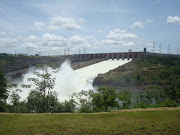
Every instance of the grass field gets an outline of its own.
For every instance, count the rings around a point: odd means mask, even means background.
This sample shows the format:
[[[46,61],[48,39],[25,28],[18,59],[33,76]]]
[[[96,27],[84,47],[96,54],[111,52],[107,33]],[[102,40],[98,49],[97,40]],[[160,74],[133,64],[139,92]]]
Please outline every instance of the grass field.
[[[21,134],[46,135],[55,134],[63,134],[67,135],[76,134],[80,135],[83,134],[91,134],[89,135],[98,134],[141,134],[139,135],[146,134],[168,134],[166,135],[175,134],[180,134],[180,107],[176,108],[168,108],[146,109],[131,109],[127,110],[117,111],[106,113],[81,114],[80,113],[70,114],[14,114],[0,113],[0,135],[5,135],[10,134],[14,135]]]

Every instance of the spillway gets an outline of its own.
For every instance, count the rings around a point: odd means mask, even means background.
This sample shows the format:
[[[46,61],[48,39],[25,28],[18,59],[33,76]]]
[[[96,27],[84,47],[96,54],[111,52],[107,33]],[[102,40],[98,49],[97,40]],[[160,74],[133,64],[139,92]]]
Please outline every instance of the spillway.
[[[92,85],[95,78],[98,74],[102,74],[107,72],[110,70],[114,69],[131,61],[131,59],[129,60],[125,59],[123,60],[119,59],[121,60],[108,60],[97,63],[86,67],[75,70],[72,69],[69,61],[66,61],[61,65],[57,74],[54,74],[56,77],[55,85],[53,90],[57,92],[58,93],[58,97],[61,102],[65,100],[68,100],[71,95],[75,92],[79,92],[82,90],[94,90],[94,89],[93,85]],[[28,73],[27,72],[21,80],[17,80],[11,83],[16,83],[19,85],[26,84],[30,84],[27,80],[27,78],[36,78],[36,77],[33,73],[34,70],[35,72],[35,69],[30,69]],[[32,83],[32,88],[30,89],[25,89],[23,88],[21,93],[20,94],[21,97],[24,101],[28,95],[31,89],[35,87]],[[53,70],[50,68],[47,69],[51,72]],[[41,72],[43,72],[39,70],[39,69],[37,70]]]
[[[81,81],[82,84],[86,86],[90,85],[86,88],[89,89],[93,89],[93,86],[92,85],[95,78],[99,74],[107,73],[109,71],[116,68],[129,62],[131,60],[110,60],[112,59],[104,61],[88,66],[80,69],[79,69],[74,72],[76,72],[80,75]]]
[[[94,90],[94,89],[93,85],[92,85],[95,78],[99,74],[107,73],[109,71],[127,63],[131,61],[131,59],[129,60],[126,59],[122,60],[123,59],[117,60],[110,60],[103,61],[86,67],[78,69],[74,71],[68,65],[68,63],[64,63],[61,67],[59,72],[57,76],[56,84],[54,90],[58,92],[60,101],[62,101],[68,98],[71,94],[75,92],[79,92],[82,90]]]

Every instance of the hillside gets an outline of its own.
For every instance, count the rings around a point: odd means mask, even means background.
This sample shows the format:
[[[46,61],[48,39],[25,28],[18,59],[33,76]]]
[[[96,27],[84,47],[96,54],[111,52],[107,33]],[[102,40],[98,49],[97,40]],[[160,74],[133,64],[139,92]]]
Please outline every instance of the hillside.
[[[133,90],[141,90],[146,89],[146,86],[153,85],[157,85],[162,87],[166,87],[166,84],[172,79],[180,80],[180,58],[178,57],[173,56],[169,57],[155,56],[148,56],[147,59],[138,59],[126,64],[111,71],[105,74],[100,74],[94,81],[94,85],[97,86],[107,86],[116,88],[118,90],[124,89]]]
[[[66,58],[70,58],[70,56],[24,56],[18,55],[10,56],[12,55],[7,55],[3,54],[5,55],[0,55],[0,68],[6,73],[7,73],[23,69],[27,68],[31,66],[37,66],[43,64],[52,64],[54,66],[59,66]]]

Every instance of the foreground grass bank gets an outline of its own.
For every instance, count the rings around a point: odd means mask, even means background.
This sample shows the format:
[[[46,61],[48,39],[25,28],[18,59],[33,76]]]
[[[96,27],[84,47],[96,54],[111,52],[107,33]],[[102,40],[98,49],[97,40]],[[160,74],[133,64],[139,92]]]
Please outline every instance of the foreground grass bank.
[[[166,108],[144,109],[133,109],[118,111],[107,113],[80,114],[79,113],[73,114],[16,114],[0,113],[0,135],[9,134],[31,134],[38,135],[61,134],[92,134],[144,134],[180,134],[180,107],[176,108]]]

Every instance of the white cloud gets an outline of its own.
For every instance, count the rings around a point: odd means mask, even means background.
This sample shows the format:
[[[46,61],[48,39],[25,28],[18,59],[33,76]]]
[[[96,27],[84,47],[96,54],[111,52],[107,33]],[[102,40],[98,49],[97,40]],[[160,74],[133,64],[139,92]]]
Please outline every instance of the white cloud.
[[[73,18],[68,18],[56,16],[57,17],[54,17],[50,18],[50,23],[48,28],[51,30],[54,30],[63,29],[61,28],[66,29],[75,30],[76,29],[80,29],[80,27],[81,26],[77,25],[76,20],[72,19]]]
[[[25,39],[25,41],[30,42],[36,42],[37,41],[37,37],[35,36],[29,36],[29,37]]]
[[[80,36],[72,36],[70,39],[70,46],[72,49],[72,50],[77,52],[79,49],[83,49],[92,47],[88,40],[93,38],[93,36],[88,36],[80,35],[82,36],[78,35]]]
[[[121,44],[121,45],[125,42],[118,40],[120,41],[116,40],[106,39],[107,40],[103,40],[101,41],[105,44]]]
[[[76,53],[80,50],[79,49],[83,50],[82,49],[90,48],[91,47],[91,43],[90,45],[89,40],[93,38],[93,36],[84,35],[80,35],[69,37],[71,38],[66,38],[62,36],[47,33],[43,35],[41,36],[43,37],[30,36],[24,39],[20,39],[22,40],[22,45],[26,51],[27,48],[30,48],[31,50],[31,52],[33,52],[37,53],[37,51],[40,51],[45,54],[64,54],[64,49],[70,48],[70,53]]]
[[[123,46],[134,46],[136,44],[133,42],[127,42],[122,45]]]
[[[71,42],[74,43],[82,43],[87,42],[87,39],[84,38],[80,36],[72,36],[70,39]]]
[[[180,17],[176,16],[172,17],[173,16],[168,16],[167,21],[168,24],[173,24],[180,25]]]
[[[148,19],[144,22],[148,23],[152,23],[153,21],[153,19]]]
[[[41,21],[38,22],[35,22],[33,28],[33,29],[38,30],[43,30],[45,27],[46,25],[47,24]]]
[[[132,29],[143,29],[145,24],[150,23],[154,22],[153,21],[153,19],[148,19],[146,20],[142,22],[143,21],[138,21],[134,22],[134,24],[130,26]]]
[[[3,47],[7,47],[5,48],[12,47],[16,46],[18,41],[16,39],[6,38],[0,38],[0,46]]]
[[[102,46],[113,45],[111,44],[115,45],[126,46],[134,46],[135,44],[135,43],[131,41],[132,42],[126,41],[120,41],[107,39],[105,40],[95,40],[97,39],[93,40],[94,44],[97,45]]]
[[[65,37],[61,36],[57,36],[53,34],[45,33],[47,34],[44,34],[41,38],[41,44],[44,46],[59,47],[66,46],[68,43],[68,41]]]
[[[72,36],[70,39],[71,43],[83,43],[88,42],[88,40],[93,38],[93,36],[82,35],[78,35],[76,36]]]
[[[21,37],[18,39],[22,40],[22,47],[27,48],[38,48],[39,44],[40,46],[40,41],[36,36],[32,35],[33,36],[30,36],[26,38]]]
[[[109,33],[106,37],[106,39],[102,40],[93,39],[92,42],[93,42],[93,46],[97,48],[100,48],[98,47],[96,46],[106,47],[104,46],[108,47],[109,45],[124,46],[134,46],[135,44],[135,42],[134,41],[138,39],[138,36],[127,31],[126,30],[114,29],[114,30],[109,32]]]
[[[76,30],[80,29],[80,27],[77,23],[77,22],[81,23],[85,22],[85,19],[81,18],[74,19],[72,18],[57,16],[53,17],[51,17],[49,21],[50,22],[37,21],[39,22],[34,22],[33,26],[29,29],[32,30],[56,30],[63,29]]]
[[[136,23],[135,21],[133,25],[131,25],[131,28],[136,29],[143,29],[144,28],[144,24],[142,22],[138,21],[136,21]]]
[[[65,37],[61,36],[57,36],[53,34],[52,34],[47,33],[42,36],[43,37],[38,38],[35,36],[30,36],[24,39],[23,44],[22,42],[22,46],[25,48],[28,47],[37,48],[41,47],[39,48],[48,47],[50,48],[55,47],[63,47],[68,45],[68,41]]]
[[[82,35],[80,36],[86,39],[93,39],[95,37],[92,35]]]
[[[128,32],[124,30],[116,29],[115,30],[110,32],[106,37],[106,38],[114,40],[118,40],[116,41],[120,40],[135,39],[136,39],[139,37],[134,34]]]
[[[0,32],[0,36],[2,36],[6,35],[6,32]]]
[[[79,36],[74,36],[70,38],[71,42],[74,43],[82,43],[87,41],[87,40]]]
[[[22,44],[22,47],[27,48],[38,48],[37,43],[27,42],[26,42]]]
[[[149,46],[153,46],[154,44],[153,43],[145,42],[144,45]]]

